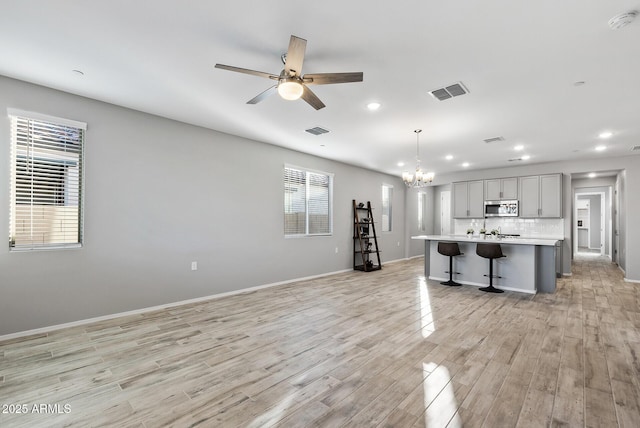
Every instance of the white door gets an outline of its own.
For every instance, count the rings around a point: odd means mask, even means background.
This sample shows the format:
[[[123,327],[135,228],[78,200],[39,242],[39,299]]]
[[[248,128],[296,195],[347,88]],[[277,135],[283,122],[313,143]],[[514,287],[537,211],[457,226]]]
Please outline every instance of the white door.
[[[451,234],[451,191],[442,191],[441,194],[441,201],[440,205],[441,209],[441,235],[447,235]]]

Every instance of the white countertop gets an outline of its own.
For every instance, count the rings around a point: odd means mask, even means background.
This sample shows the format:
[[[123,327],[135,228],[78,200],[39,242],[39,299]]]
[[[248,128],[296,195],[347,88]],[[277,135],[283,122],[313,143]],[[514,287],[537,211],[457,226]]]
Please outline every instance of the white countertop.
[[[530,245],[551,246],[555,246],[560,239],[546,238],[548,239],[534,238],[504,237],[500,239],[494,238],[489,235],[485,238],[480,235],[420,235],[418,236],[412,236],[411,239],[419,240],[459,242],[491,243],[495,243],[517,245]]]

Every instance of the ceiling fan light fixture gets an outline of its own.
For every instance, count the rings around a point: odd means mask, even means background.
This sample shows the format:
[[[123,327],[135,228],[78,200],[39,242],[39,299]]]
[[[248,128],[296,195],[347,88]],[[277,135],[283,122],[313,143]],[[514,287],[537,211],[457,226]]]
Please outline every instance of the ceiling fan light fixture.
[[[283,99],[288,100],[296,100],[300,98],[304,92],[304,88],[302,84],[295,79],[289,78],[284,78],[280,80],[278,85],[277,90],[279,94]]]
[[[608,25],[609,25],[611,29],[616,30],[620,29],[626,26],[632,22],[636,17],[639,11],[633,10],[625,12],[621,13],[613,17],[608,21]]]

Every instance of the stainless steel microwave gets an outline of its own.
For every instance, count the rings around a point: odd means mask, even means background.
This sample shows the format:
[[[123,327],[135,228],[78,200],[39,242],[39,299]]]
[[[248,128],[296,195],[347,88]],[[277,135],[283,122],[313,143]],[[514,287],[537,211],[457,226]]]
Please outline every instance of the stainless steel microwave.
[[[484,201],[484,209],[485,217],[517,217],[519,214],[519,207],[518,200],[501,200],[497,201]]]

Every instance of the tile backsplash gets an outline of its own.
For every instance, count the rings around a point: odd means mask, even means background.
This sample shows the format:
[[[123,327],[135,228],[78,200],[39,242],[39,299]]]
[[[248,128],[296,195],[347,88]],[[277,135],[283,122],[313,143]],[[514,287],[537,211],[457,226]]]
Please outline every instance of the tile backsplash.
[[[468,228],[473,228],[475,234],[478,234],[480,229],[484,226],[487,231],[500,228],[501,233],[506,234],[518,234],[523,237],[532,238],[554,238],[563,239],[564,235],[564,219],[547,219],[541,218],[531,219],[509,218],[499,218],[494,217],[485,219],[454,219],[454,235],[465,235]]]

